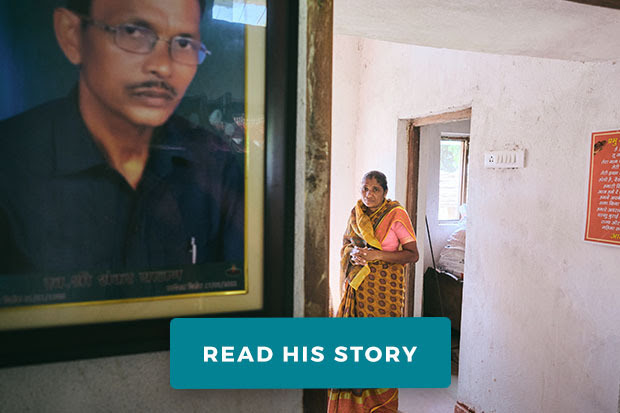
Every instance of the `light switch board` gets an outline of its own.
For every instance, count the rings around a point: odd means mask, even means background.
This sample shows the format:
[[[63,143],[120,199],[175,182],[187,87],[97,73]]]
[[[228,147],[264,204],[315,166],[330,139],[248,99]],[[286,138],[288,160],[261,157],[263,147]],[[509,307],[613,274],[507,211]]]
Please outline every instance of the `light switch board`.
[[[520,149],[518,150],[496,151],[489,151],[485,152],[484,157],[484,168],[524,168],[524,150]]]

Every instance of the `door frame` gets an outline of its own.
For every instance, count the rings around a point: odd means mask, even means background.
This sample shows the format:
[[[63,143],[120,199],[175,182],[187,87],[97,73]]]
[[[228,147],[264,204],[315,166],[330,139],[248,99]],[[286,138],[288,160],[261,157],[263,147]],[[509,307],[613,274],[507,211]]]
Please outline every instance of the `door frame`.
[[[471,107],[461,109],[448,111],[436,114],[412,118],[407,120],[406,135],[407,133],[407,161],[406,184],[406,209],[411,219],[414,228],[417,228],[418,218],[418,199],[419,177],[420,141],[420,129],[422,126],[466,120],[471,120],[472,111]],[[409,265],[406,270],[407,290],[407,295],[405,301],[405,316],[414,316],[415,279],[416,277],[415,265]],[[417,233],[418,238],[425,235]]]

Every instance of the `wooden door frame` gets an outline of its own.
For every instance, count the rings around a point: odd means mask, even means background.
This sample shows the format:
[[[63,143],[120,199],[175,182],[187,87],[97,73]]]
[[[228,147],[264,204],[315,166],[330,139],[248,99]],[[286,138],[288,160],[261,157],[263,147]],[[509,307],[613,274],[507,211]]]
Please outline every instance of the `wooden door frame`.
[[[407,137],[407,169],[406,202],[406,209],[412,221],[413,229],[417,229],[418,211],[417,205],[418,200],[420,145],[420,129],[422,126],[466,120],[471,119],[472,107],[414,118],[408,120],[406,129]],[[416,274],[415,269],[415,265],[408,265],[406,270],[407,290],[407,294],[405,304],[405,315],[410,317],[414,315],[415,280]],[[424,234],[417,234],[418,237],[425,236]],[[420,251],[420,257],[425,252]]]

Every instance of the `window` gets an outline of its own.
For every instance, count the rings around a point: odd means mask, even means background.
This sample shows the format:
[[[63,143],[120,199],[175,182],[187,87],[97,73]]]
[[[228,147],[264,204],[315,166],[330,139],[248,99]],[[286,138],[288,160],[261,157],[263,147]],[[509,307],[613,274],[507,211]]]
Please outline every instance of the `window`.
[[[249,25],[266,26],[266,0],[214,0],[213,4],[212,15],[213,19]]]
[[[441,136],[440,149],[439,199],[438,206],[438,221],[455,221],[461,218],[459,210],[459,205],[466,203],[467,167],[469,136],[445,136],[445,134]]]

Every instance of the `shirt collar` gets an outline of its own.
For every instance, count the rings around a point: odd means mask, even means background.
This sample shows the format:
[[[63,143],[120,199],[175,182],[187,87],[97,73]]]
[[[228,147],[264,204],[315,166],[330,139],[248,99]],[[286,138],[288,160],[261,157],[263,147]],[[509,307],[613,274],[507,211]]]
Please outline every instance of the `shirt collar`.
[[[75,87],[66,98],[58,102],[65,107],[59,112],[64,114],[63,118],[56,119],[53,132],[54,136],[56,173],[60,175],[68,175],[81,172],[93,168],[108,165],[103,153],[96,144],[90,132],[87,128],[79,111],[77,86]],[[192,160],[191,151],[182,142],[183,134],[175,124],[169,121],[161,127],[156,129],[151,146],[150,157],[158,175],[163,175],[169,171],[175,158],[179,158],[188,161]]]
[[[59,111],[65,115],[55,120],[54,129],[55,158],[56,172],[60,175],[65,175],[80,172],[98,166],[107,164],[103,155],[96,145],[81,116],[79,111],[76,86],[65,99],[60,101],[59,104],[64,106],[63,111]]]

